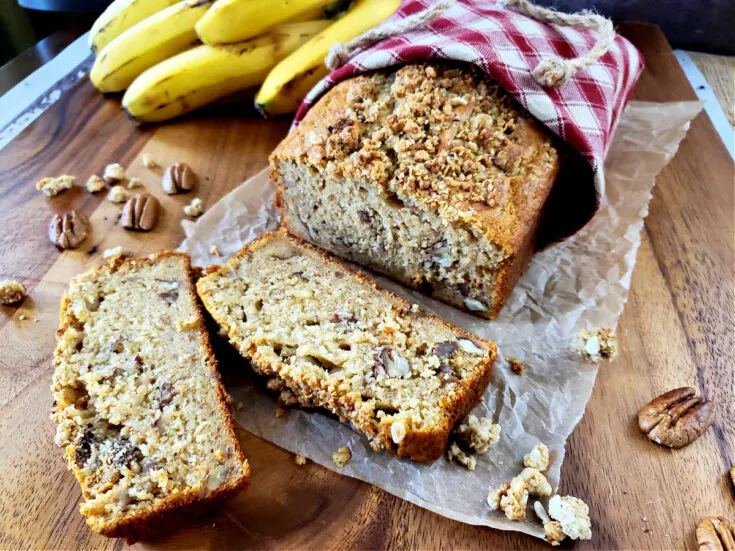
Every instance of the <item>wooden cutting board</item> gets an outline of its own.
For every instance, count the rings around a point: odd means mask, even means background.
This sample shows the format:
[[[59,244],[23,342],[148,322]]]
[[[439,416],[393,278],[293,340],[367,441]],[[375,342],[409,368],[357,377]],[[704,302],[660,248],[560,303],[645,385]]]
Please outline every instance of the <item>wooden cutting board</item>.
[[[19,308],[0,308],[0,548],[123,548],[125,542],[93,535],[78,512],[80,491],[53,439],[54,428],[48,418],[51,401],[50,385],[59,299],[69,277],[100,263],[103,250],[120,244],[130,253],[145,254],[176,246],[182,238],[182,207],[192,196],[165,196],[160,193],[160,175],[143,169],[140,158],[145,151],[164,164],[186,160],[202,178],[196,194],[209,205],[265,166],[268,154],[287,131],[287,121],[263,121],[253,114],[214,112],[155,128],[139,129],[119,110],[119,101],[98,95],[86,80],[78,83],[0,153],[0,279],[14,277],[23,281],[31,294]],[[710,514],[735,518],[734,493],[726,474],[735,461],[734,338],[733,247],[734,226],[733,163],[706,115],[698,116],[675,158],[658,177],[628,301],[620,323],[620,357],[602,367],[585,416],[570,438],[559,492],[577,496],[590,505],[595,537],[577,547],[593,549],[664,549],[695,548],[694,528],[700,517]],[[465,525],[430,513],[371,486],[314,465],[295,466],[292,455],[242,430],[240,436],[254,472],[251,488],[213,514],[136,547],[199,548],[399,548],[526,549],[547,547],[544,543],[527,536]],[[80,183],[116,160],[161,198],[164,213],[158,227],[150,234],[135,234],[119,228],[119,207],[78,187],[49,200],[33,187],[41,177],[66,173],[77,175]],[[701,439],[683,450],[673,451],[652,444],[638,433],[634,417],[640,405],[669,388],[693,385],[717,404],[717,422]],[[627,22],[619,27],[643,52],[648,63],[633,98],[653,102],[696,99],[660,29],[651,25]],[[81,209],[92,219],[93,233],[80,250],[60,254],[45,236],[50,216],[73,208]]]

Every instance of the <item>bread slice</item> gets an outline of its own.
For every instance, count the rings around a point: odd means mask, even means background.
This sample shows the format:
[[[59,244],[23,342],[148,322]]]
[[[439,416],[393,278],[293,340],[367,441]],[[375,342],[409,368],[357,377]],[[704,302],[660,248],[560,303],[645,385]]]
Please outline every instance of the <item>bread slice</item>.
[[[266,235],[249,244],[224,266],[210,268],[196,286],[204,305],[242,355],[250,360],[255,371],[271,379],[270,387],[282,390],[282,399],[306,406],[325,408],[366,434],[375,450],[386,449],[398,456],[406,456],[418,461],[434,461],[444,453],[450,431],[480,399],[488,383],[496,353],[496,346],[450,325],[376,285],[315,248],[281,230]]]
[[[170,524],[179,516],[204,510],[248,486],[250,467],[239,447],[229,407],[229,398],[221,383],[193,283],[193,276],[188,255],[166,252],[152,258],[120,259],[73,279],[62,299],[53,382],[54,404],[51,417],[57,424],[56,444],[66,448],[68,463],[80,483],[85,501],[79,508],[92,529],[107,536],[125,537],[130,541],[141,539]]]
[[[469,64],[411,64],[345,80],[326,93],[271,155],[271,175],[277,186],[283,224],[295,235],[348,260],[364,265],[447,303],[486,318],[496,318],[530,258],[542,210],[561,166],[553,137],[493,81]]]

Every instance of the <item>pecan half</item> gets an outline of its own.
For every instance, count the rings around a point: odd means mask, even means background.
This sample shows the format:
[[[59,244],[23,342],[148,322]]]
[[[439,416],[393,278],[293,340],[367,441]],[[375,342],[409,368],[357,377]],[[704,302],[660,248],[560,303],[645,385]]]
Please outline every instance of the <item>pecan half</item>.
[[[699,551],[735,551],[735,525],[731,524],[728,520],[722,517],[705,517],[699,524],[696,529],[696,536]]]
[[[157,223],[159,215],[160,207],[158,200],[153,196],[147,193],[142,193],[130,198],[126,203],[123,209],[121,217],[121,224],[125,229],[140,231],[149,231],[153,229]]]
[[[196,176],[192,169],[186,164],[177,162],[168,167],[164,174],[162,181],[162,188],[166,193],[171,195],[185,192],[193,189],[196,180]]]
[[[55,214],[51,220],[49,225],[48,234],[51,241],[58,247],[62,249],[72,249],[76,248],[85,240],[88,235],[90,227],[89,222],[86,216],[79,212],[73,210],[62,215]]]
[[[682,387],[670,391],[656,398],[641,408],[638,414],[639,428],[653,441],[672,448],[680,448],[687,445],[699,437],[714,421],[714,407],[712,403],[695,396],[695,390],[690,387]]]

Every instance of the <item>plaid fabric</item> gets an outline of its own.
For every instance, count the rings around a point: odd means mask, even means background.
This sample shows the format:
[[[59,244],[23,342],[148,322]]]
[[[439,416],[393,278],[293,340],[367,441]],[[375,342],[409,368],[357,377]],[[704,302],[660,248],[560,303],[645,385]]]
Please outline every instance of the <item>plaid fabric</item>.
[[[590,164],[594,173],[598,195],[604,194],[603,162],[617,123],[643,67],[643,55],[629,42],[618,35],[610,50],[595,64],[575,74],[570,81],[558,88],[544,88],[537,84],[531,73],[540,61],[554,54],[566,58],[577,57],[588,51],[595,42],[595,35],[589,31],[549,25],[504,8],[493,0],[458,0],[431,24],[402,35],[382,41],[359,53],[345,65],[327,76],[312,89],[303,102],[294,119],[295,126],[321,95],[338,82],[359,74],[391,66],[430,59],[448,59],[474,63],[504,88],[528,111],[553,132],[581,153]],[[387,20],[386,24],[424,10],[434,2],[430,0],[405,0],[396,13]]]

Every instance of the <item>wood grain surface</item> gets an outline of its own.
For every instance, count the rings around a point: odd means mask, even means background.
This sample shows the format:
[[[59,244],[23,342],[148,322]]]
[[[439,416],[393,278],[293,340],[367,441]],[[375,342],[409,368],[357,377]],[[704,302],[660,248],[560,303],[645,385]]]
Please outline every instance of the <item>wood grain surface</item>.
[[[120,244],[129,253],[144,254],[176,246],[183,236],[180,223],[188,196],[164,196],[160,191],[160,175],[142,168],[141,153],[149,152],[163,164],[185,159],[202,178],[196,193],[208,206],[265,165],[268,154],[287,131],[287,121],[263,121],[248,112],[227,116],[222,109],[156,128],[138,129],[120,112],[118,99],[101,97],[85,80],[74,87],[0,153],[0,278],[15,277],[24,282],[31,295],[18,307],[0,308],[0,548],[123,548],[124,541],[104,538],[89,531],[78,509],[81,493],[59,450],[53,443],[54,428],[49,419],[51,373],[59,299],[69,277],[101,262],[101,251]],[[559,493],[577,496],[590,505],[594,539],[576,546],[587,549],[695,549],[694,526],[705,514],[735,517],[734,492],[725,474],[735,461],[734,353],[735,299],[733,284],[735,217],[733,163],[705,114],[695,120],[677,155],[658,178],[632,283],[631,295],[620,322],[620,357],[601,368],[586,414],[568,442]],[[292,455],[242,430],[239,435],[254,472],[251,488],[214,513],[137,547],[163,548],[418,549],[545,549],[545,543],[527,536],[465,525],[430,513],[371,486],[314,465],[295,466]],[[119,225],[120,207],[77,187],[50,200],[33,187],[41,177],[66,173],[77,175],[80,184],[113,160],[121,163],[161,199],[164,212],[157,228],[149,234],[126,233]],[[654,445],[638,433],[634,416],[641,405],[662,392],[681,385],[692,385],[717,404],[717,422],[706,434],[689,447],[674,451]],[[619,27],[645,54],[648,66],[635,92],[635,99],[655,101],[689,100],[695,97],[661,31],[650,25],[627,23]],[[51,214],[79,208],[91,217],[93,233],[79,250],[60,254],[45,236]],[[225,379],[233,366],[222,361]]]

